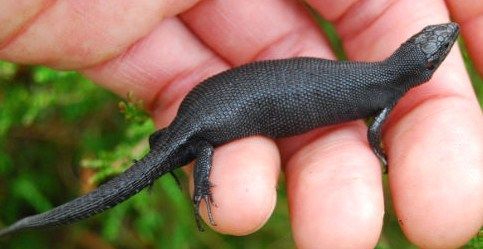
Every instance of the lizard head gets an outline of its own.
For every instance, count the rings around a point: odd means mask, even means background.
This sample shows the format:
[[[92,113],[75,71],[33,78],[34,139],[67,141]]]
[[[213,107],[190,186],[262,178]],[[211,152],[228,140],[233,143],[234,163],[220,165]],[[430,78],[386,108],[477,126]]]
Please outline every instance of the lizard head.
[[[421,55],[424,55],[424,68],[429,71],[434,72],[438,68],[441,63],[446,57],[455,41],[459,33],[459,28],[458,24],[454,23],[445,23],[447,24],[431,25],[426,27],[421,31],[410,38],[407,42],[413,43],[420,51]]]
[[[427,26],[418,33],[414,35],[405,42],[401,46],[392,57],[398,64],[398,68],[409,73],[411,75],[406,75],[415,81],[410,85],[421,83],[429,80],[435,71],[446,57],[447,56],[456,40],[459,33],[459,28],[458,24],[450,22],[452,23],[447,23]]]

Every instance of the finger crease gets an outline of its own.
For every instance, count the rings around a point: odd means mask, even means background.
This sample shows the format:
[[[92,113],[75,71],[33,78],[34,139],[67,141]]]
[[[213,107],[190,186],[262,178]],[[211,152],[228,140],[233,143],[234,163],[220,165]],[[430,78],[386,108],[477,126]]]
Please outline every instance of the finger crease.
[[[154,95],[153,99],[147,106],[147,110],[151,112],[160,109],[165,109],[165,110],[178,103],[180,99],[184,97],[192,88],[210,76],[211,76],[209,68],[211,69],[209,65],[213,65],[220,60],[215,56],[213,56],[192,67],[187,68],[177,74],[170,79],[165,82],[157,91]],[[184,87],[180,90],[179,90],[173,86],[181,84],[184,85],[188,84],[188,86]]]
[[[43,15],[48,12],[46,11],[51,8],[57,1],[53,0],[47,0],[47,3],[34,15],[29,19],[25,21],[23,25],[22,25],[11,33],[3,42],[0,42],[0,51],[3,50],[20,38],[35,22],[37,20]]]
[[[286,58],[301,55],[305,52],[306,48],[305,43],[301,40],[303,40],[303,35],[313,28],[310,24],[306,25],[302,25],[294,28],[289,31],[282,34],[279,37],[268,44],[255,53],[249,61],[253,61],[258,60],[269,58],[273,58],[275,53],[275,59],[280,58]],[[289,46],[283,45],[290,42]],[[277,49],[279,48],[284,48],[284,50]]]
[[[430,94],[422,97],[416,101],[415,101],[408,106],[403,107],[406,110],[400,110],[396,108],[395,113],[391,114],[391,118],[386,122],[385,127],[393,127],[395,123],[398,123],[401,119],[425,105],[429,103],[435,102],[448,99],[457,99],[465,101],[470,101],[467,96],[456,93],[436,93],[434,94]]]
[[[353,39],[363,33],[371,27],[386,11],[398,2],[398,0],[395,1],[387,0],[383,8],[378,9],[377,12],[367,18],[363,21],[356,24],[358,25],[353,25],[351,30],[345,34],[340,34],[341,38],[345,40],[349,40]],[[334,21],[335,25],[338,26],[343,22],[349,18],[350,19],[355,13],[359,13],[364,6],[367,2],[358,1],[351,5],[344,14],[342,14],[339,18]]]
[[[465,18],[460,20],[457,20],[458,22],[461,26],[465,26],[465,25],[474,21],[482,17],[483,17],[483,13],[479,13],[472,16],[468,17],[465,16]]]

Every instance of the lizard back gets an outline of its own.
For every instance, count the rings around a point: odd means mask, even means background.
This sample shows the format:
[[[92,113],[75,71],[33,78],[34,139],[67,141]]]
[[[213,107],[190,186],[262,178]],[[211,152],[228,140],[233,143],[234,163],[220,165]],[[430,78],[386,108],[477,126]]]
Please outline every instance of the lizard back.
[[[318,127],[371,116],[385,106],[399,94],[389,87],[394,78],[393,74],[388,73],[383,63],[345,62],[337,62],[318,58],[303,57],[283,60],[273,60],[250,63],[219,74],[207,79],[192,90],[183,101],[172,125],[177,126],[189,117],[191,129],[197,130],[196,135],[198,139],[209,141],[214,144],[221,144],[234,139],[258,134],[273,137],[284,137],[299,134]]]

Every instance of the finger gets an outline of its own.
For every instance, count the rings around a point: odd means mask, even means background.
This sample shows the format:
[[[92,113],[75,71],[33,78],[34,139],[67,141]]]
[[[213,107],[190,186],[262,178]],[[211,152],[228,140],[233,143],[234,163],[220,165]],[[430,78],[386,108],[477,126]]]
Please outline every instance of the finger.
[[[297,56],[325,56],[331,54],[329,47],[320,34],[319,30],[300,5],[293,1],[242,1],[210,1],[202,2],[180,16],[197,36],[218,54],[234,65],[238,65],[255,60],[292,57]]]
[[[483,200],[481,199],[483,187],[482,172],[482,126],[481,113],[462,63],[458,49],[454,48],[452,52],[434,76],[432,81],[413,90],[400,101],[386,126],[387,130],[384,138],[389,158],[389,173],[390,185],[396,212],[399,218],[403,231],[412,242],[424,248],[458,247],[471,237],[479,228],[483,219]],[[446,22],[448,18],[444,3],[439,1],[395,1],[379,7],[370,6],[376,4],[367,2],[353,5],[345,11],[343,15],[335,18],[337,28],[341,35],[347,53],[350,58],[369,60],[377,60],[386,57],[405,40],[424,26],[430,24]],[[378,13],[367,14],[372,9],[378,10]],[[351,18],[354,13],[357,18]]]
[[[168,125],[176,114],[179,104],[190,89],[207,77],[225,70],[229,67],[224,61],[206,47],[176,18],[168,18],[162,22],[147,36],[141,39],[128,50],[117,57],[107,62],[81,71],[87,77],[122,96],[126,96],[131,91],[137,98],[143,100],[148,110],[152,112],[158,127],[164,127]]]
[[[3,7],[0,10],[0,23],[2,24],[2,28],[0,30],[0,49],[13,37],[18,33],[21,32],[23,24],[28,22],[33,19],[53,2],[48,0],[9,0],[11,1],[3,0],[0,5]]]
[[[483,1],[476,0],[464,1],[447,0],[446,2],[448,6],[452,16],[460,25],[462,34],[465,39],[465,43],[468,48],[471,57],[477,69],[482,76],[483,74],[483,46],[480,45],[483,44],[483,33],[481,32],[483,29]]]
[[[258,136],[241,139],[221,146],[215,150],[213,161],[213,167],[210,177],[210,181],[214,184],[213,190],[214,205],[212,209],[217,226],[212,226],[208,221],[207,224],[217,231],[227,234],[236,235],[240,236],[249,234],[257,230],[264,225],[274,210],[277,198],[276,193],[277,182],[280,166],[280,159],[276,156],[278,153],[277,147],[273,141],[265,137]],[[200,212],[204,220],[208,220],[206,204],[203,201],[200,207]],[[193,177],[191,169],[190,172],[191,193],[193,193]]]
[[[384,211],[381,176],[381,172],[379,164],[364,140],[366,136],[366,128],[356,122],[352,122],[344,127],[326,130],[326,134],[308,144],[297,152],[286,166],[288,191],[290,202],[290,213],[294,234],[294,238],[299,248],[374,248],[377,243],[382,226]]]
[[[212,1],[200,3],[181,16],[190,28],[196,34],[209,46],[221,56],[233,64],[241,64],[252,60],[300,56],[332,57],[329,46],[320,34],[319,30],[309,17],[307,13],[297,2],[281,1],[243,1]],[[323,223],[312,226],[298,222],[299,219],[314,219],[314,212],[292,211],[296,210],[303,210],[303,206],[313,202],[309,199],[315,198],[318,204],[324,203],[325,196],[308,196],[302,187],[296,186],[304,186],[306,174],[299,178],[288,187],[291,213],[297,215],[292,217],[295,240],[298,245],[309,246],[304,242],[313,241],[312,245],[322,243],[323,237],[319,236],[313,237],[312,235],[320,231],[318,225],[323,226],[328,225]],[[369,186],[368,182],[362,182],[366,189],[371,189],[376,193],[372,196],[364,196],[359,199],[371,204],[375,214],[371,220],[364,220],[366,225],[380,228],[366,230],[361,222],[356,237],[361,239],[354,244],[359,245],[376,244],[382,222],[382,191],[380,186],[373,185]],[[322,133],[315,131],[293,139],[285,140],[282,144],[282,150],[292,153],[305,145],[307,140],[318,140]],[[353,147],[361,146],[367,157],[371,153],[362,141],[366,141],[364,137],[356,136],[357,133],[347,131],[349,135],[341,136],[341,140],[359,139],[359,144]],[[362,173],[363,169],[353,167],[352,171],[367,175],[371,174],[376,180],[380,176],[378,170]],[[361,123],[356,123],[352,126],[344,126],[342,130],[365,129]],[[335,202],[342,205],[347,200],[348,196],[339,196]],[[288,178],[292,176],[291,170],[305,165],[287,167],[286,173]],[[377,160],[363,162],[378,169]],[[345,230],[335,229],[330,231],[336,234],[343,234]],[[336,152],[335,155],[344,154],[354,149],[343,150]],[[324,185],[322,178],[318,186]],[[287,145],[291,145],[289,149],[284,149]],[[332,208],[333,213],[339,211]],[[300,151],[301,156],[306,154]]]
[[[0,49],[0,59],[25,64],[43,64],[62,69],[77,69],[96,64],[114,57],[126,49],[137,40],[151,31],[158,22],[167,14],[172,14],[194,4],[195,0],[175,1],[87,1],[46,1],[33,1],[34,5],[26,14],[22,12],[25,8],[11,6],[23,6],[15,4],[8,4],[6,9],[2,7],[6,14],[0,14],[13,21],[8,22],[8,29],[1,32]]]

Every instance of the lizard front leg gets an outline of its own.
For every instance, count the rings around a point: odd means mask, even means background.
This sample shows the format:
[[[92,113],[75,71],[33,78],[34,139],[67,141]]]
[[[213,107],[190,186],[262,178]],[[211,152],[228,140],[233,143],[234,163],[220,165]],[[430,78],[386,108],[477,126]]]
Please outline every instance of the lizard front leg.
[[[205,141],[202,141],[197,144],[195,148],[197,156],[195,164],[194,173],[194,195],[193,200],[195,217],[199,231],[203,231],[203,227],[200,215],[199,214],[199,205],[203,199],[206,203],[209,220],[214,227],[216,224],[213,217],[211,207],[213,204],[213,199],[211,189],[213,186],[209,179],[210,174],[212,166],[213,151],[214,149],[212,145]]]
[[[387,159],[386,154],[384,150],[381,145],[382,145],[382,128],[387,118],[395,105],[396,104],[392,104],[381,111],[375,116],[373,121],[368,130],[368,140],[371,147],[376,156],[382,161],[383,165],[383,169],[384,173],[387,173]]]

